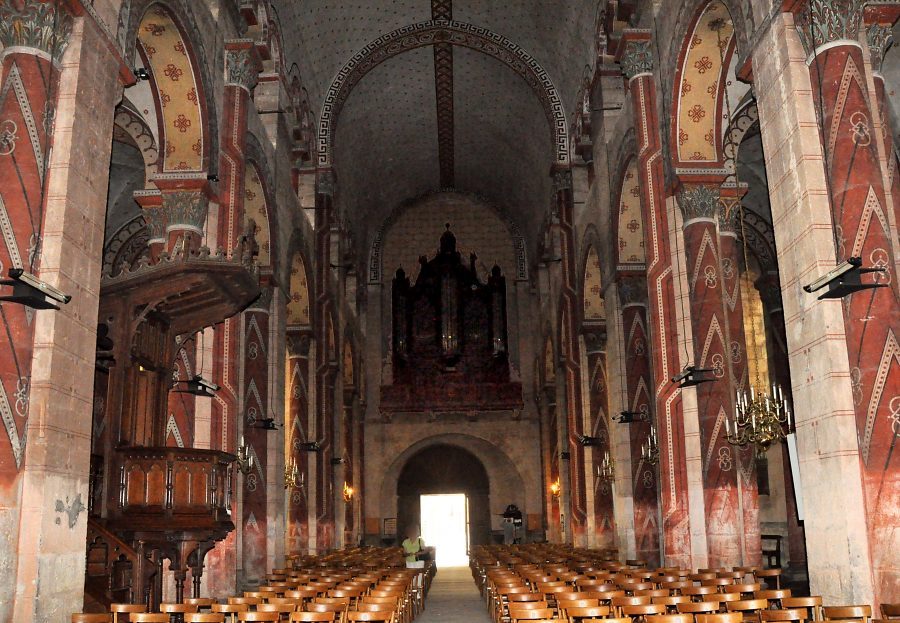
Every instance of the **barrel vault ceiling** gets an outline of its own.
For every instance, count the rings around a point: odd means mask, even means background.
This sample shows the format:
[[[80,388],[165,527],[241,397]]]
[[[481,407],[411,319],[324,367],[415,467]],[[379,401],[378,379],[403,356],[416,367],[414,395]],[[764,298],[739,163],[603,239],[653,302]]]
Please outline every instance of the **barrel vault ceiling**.
[[[552,134],[542,105],[525,80],[498,59],[468,48],[443,43],[406,51],[375,66],[354,88],[341,111],[333,142],[333,163],[338,181],[338,206],[362,252],[393,209],[405,201],[443,187],[481,194],[509,212],[533,246],[552,199],[551,165],[554,161]],[[437,19],[450,19],[490,30],[524,49],[544,68],[558,90],[570,121],[584,73],[591,61],[597,6],[596,0],[303,0],[277,0],[288,66],[296,62],[313,109],[319,111],[327,90],[343,66],[360,50],[380,36],[410,24]]]

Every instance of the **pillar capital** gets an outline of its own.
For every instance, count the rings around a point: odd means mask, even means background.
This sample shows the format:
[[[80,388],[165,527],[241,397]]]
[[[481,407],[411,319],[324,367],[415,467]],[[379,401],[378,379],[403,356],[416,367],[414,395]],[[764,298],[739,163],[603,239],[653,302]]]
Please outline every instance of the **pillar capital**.
[[[68,3],[50,2],[35,0],[22,0],[18,2],[4,2],[0,8],[0,43],[6,52],[9,48],[16,48],[59,62],[71,37],[72,23],[72,14],[65,8]]]
[[[678,194],[678,203],[683,215],[685,226],[690,220],[701,219],[716,219],[719,211],[720,192],[718,187],[703,185],[683,185]]]
[[[844,40],[856,42],[863,15],[863,0],[785,0],[785,10],[794,14],[795,25],[808,55],[816,55],[823,46]]]
[[[875,23],[870,25],[866,28],[866,36],[870,54],[873,73],[877,74],[881,73],[884,58],[887,51],[893,44],[892,27],[888,24]]]
[[[620,307],[625,307],[634,305],[646,307],[648,298],[646,279],[643,275],[619,275],[616,284]]]
[[[237,39],[225,41],[225,67],[226,71],[225,86],[235,86],[251,92],[258,82],[258,76],[261,70],[261,62],[252,39]]]
[[[653,73],[654,62],[649,31],[645,30],[629,29],[624,31],[619,48],[618,60],[622,68],[623,73],[628,81],[640,75]]]

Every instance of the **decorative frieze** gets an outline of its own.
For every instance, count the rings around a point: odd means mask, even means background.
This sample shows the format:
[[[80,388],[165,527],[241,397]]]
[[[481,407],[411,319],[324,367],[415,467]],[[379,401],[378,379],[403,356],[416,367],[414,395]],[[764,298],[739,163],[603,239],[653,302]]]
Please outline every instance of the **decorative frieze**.
[[[863,14],[863,0],[808,0],[795,8],[795,24],[801,40],[808,54],[815,54],[821,46],[841,40],[847,40],[856,41]]]
[[[691,220],[703,218],[708,219],[713,219],[717,217],[720,196],[718,188],[707,186],[693,186],[684,188],[679,194],[678,203],[681,209],[685,223]]]
[[[0,5],[0,42],[3,48],[18,47],[31,48],[47,54],[57,62],[61,59],[70,38],[73,17],[65,10],[57,10],[61,3],[55,2],[42,2],[35,0],[23,0],[19,2],[6,2]]]

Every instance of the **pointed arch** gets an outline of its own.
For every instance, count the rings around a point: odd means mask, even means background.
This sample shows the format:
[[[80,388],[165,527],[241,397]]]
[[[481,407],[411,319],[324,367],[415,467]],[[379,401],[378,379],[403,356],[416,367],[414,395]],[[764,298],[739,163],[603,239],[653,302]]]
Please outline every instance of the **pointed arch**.
[[[643,222],[637,158],[630,155],[623,170],[619,192],[617,212],[615,216],[616,228],[617,233],[615,255],[617,259],[617,265],[628,264],[643,264],[647,261],[644,245]]]
[[[302,253],[296,252],[292,258],[289,276],[289,299],[287,307],[287,329],[304,328],[309,328],[311,324],[310,301],[310,290],[306,265]]]
[[[582,288],[583,302],[583,321],[587,323],[605,322],[606,318],[606,313],[603,295],[602,278],[602,270],[599,255],[593,245],[588,248],[585,260]]]
[[[245,171],[244,198],[244,225],[248,225],[251,218],[255,224],[256,238],[259,248],[258,263],[261,269],[272,268],[272,248],[271,231],[269,219],[269,207],[266,189],[263,182],[263,177],[257,164],[253,161],[248,161]]]

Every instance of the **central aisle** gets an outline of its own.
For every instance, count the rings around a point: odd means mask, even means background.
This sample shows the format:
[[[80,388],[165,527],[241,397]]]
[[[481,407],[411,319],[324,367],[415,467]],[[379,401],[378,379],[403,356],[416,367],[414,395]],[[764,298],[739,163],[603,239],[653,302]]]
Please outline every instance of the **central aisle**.
[[[425,610],[416,618],[415,623],[491,623],[486,607],[473,580],[470,567],[450,567],[438,569],[425,602]]]

